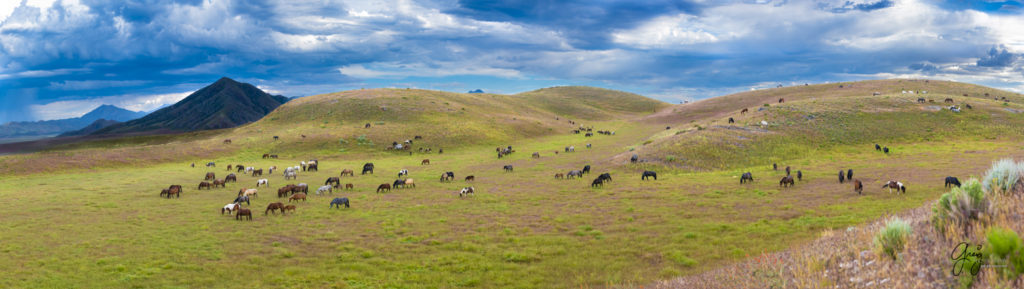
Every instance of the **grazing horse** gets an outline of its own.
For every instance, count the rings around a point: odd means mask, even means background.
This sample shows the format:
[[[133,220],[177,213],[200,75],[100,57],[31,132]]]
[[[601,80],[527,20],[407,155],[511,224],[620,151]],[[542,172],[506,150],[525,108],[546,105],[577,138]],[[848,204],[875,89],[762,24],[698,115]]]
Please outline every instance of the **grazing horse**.
[[[598,178],[603,180],[603,182],[611,182],[612,180],[612,179],[609,173],[604,173],[600,175],[599,176]]]
[[[293,195],[289,198],[289,203],[293,201],[297,201],[301,199],[302,201],[306,201],[306,194],[302,193],[298,193]]]
[[[847,180],[853,180],[853,171],[852,169],[848,169],[847,174],[846,176]]]
[[[475,191],[473,187],[464,187],[464,188],[460,190],[459,194],[460,198],[467,196],[471,194],[475,195]]]
[[[787,166],[785,169],[786,175],[790,175],[791,169],[790,171],[790,166]]]
[[[225,170],[230,171],[231,171],[233,167],[233,165],[229,164],[228,166],[227,164],[227,169]]]
[[[505,172],[512,172],[514,169],[512,165],[504,165],[503,168]]]
[[[275,141],[279,140],[279,136],[275,136],[277,135],[273,136],[274,141]]]
[[[841,184],[844,183],[845,179],[845,175],[843,171],[841,170],[840,170],[838,175],[839,181]]]
[[[230,174],[225,177],[225,182],[237,182],[237,176],[234,174]]]
[[[741,110],[741,114],[744,114],[748,112],[748,108],[745,108]]]
[[[252,218],[252,214],[251,210],[243,208],[240,208],[236,210],[236,220],[242,220],[241,217],[246,216],[251,222]]]
[[[215,176],[216,175],[212,172],[208,172],[206,175],[204,180],[208,180],[207,181],[216,179]]]
[[[792,176],[785,176],[779,181],[780,186],[786,187],[796,185]]]
[[[239,164],[240,165],[236,165],[236,172],[240,172],[239,173],[245,170],[245,167],[244,166]]]
[[[325,185],[320,187],[319,187],[317,191],[316,192],[317,195],[320,195],[326,193],[333,193],[333,189],[334,187],[329,185]]]
[[[286,171],[284,175],[286,181],[287,180],[290,178],[293,179],[297,179],[297,173],[294,171]]]
[[[365,163],[361,174],[365,175],[368,171],[371,174],[373,174],[374,164],[372,163]]]
[[[231,203],[224,206],[221,211],[222,211],[222,216],[226,211],[229,215],[230,214],[234,213],[232,212],[240,208],[240,205],[236,203]]]
[[[250,205],[250,197],[247,195],[242,195],[235,198],[232,203],[239,204],[239,205],[243,202],[244,202],[248,205]]]
[[[286,186],[278,189],[278,196],[279,198],[287,196],[291,193],[294,187],[294,185],[290,185],[292,184]]]
[[[354,189],[354,185],[352,183],[349,183],[345,184],[345,189]]]
[[[292,193],[297,193],[301,192],[304,193],[308,193],[308,185],[304,183],[301,183],[292,187]]]
[[[778,169],[778,167],[776,163],[773,163],[773,170],[777,171]]]
[[[754,180],[751,173],[749,172],[745,172],[747,173],[742,174],[741,179],[741,184],[743,184],[749,182],[753,182]]]
[[[863,188],[862,182],[859,180],[854,180],[854,189],[858,194],[862,194]]]
[[[881,146],[879,144],[875,144],[875,147],[876,151],[881,151]]]
[[[318,171],[318,164],[316,163],[311,163],[307,165],[306,170],[307,171]]]
[[[881,187],[884,188],[889,188],[889,192],[892,193],[892,189],[896,189],[897,194],[901,192],[905,194],[906,192],[906,187],[900,182],[893,180],[889,181]]]
[[[590,172],[591,168],[591,165],[585,165],[583,169],[581,171],[581,177],[582,175],[582,174],[586,174]]]
[[[632,163],[636,163],[639,159],[639,158],[638,154],[633,154],[630,159],[631,164]]]
[[[232,143],[231,139],[225,139],[223,142],[223,144],[230,144]]]
[[[573,171],[569,171],[566,176],[568,179],[572,179],[576,177],[582,178],[583,174],[582,171],[576,170],[571,170]]]
[[[293,213],[296,209],[296,206],[292,205],[286,205],[282,210],[282,212],[287,211],[293,211]]]
[[[349,208],[350,207],[348,198],[344,197],[340,197],[342,198],[337,198],[333,199],[330,203],[329,208],[335,207],[337,208],[341,208],[341,204],[345,206],[345,208]]]
[[[951,186],[953,186],[960,187],[961,185],[960,181],[955,177],[949,176],[948,175],[945,179],[945,183],[944,187],[948,188]]]
[[[540,158],[540,156],[539,152],[535,152],[532,154],[532,158]]]
[[[223,180],[214,180],[212,184],[213,187],[215,188],[219,186],[222,187],[226,187],[226,182]]]
[[[354,171],[349,169],[343,169],[340,176],[345,176],[346,174],[350,176],[354,176]]]
[[[403,169],[398,172],[398,177],[402,177],[404,175],[408,175],[409,173],[407,169]]]
[[[592,182],[591,186],[594,187],[602,186],[603,188],[604,181],[605,180],[599,177],[592,181]]]
[[[252,173],[252,177],[262,176],[263,172],[263,169],[259,169],[257,170],[253,170]]]
[[[883,150],[884,153],[887,154],[889,153],[889,149],[888,147],[884,147]]]
[[[383,191],[387,191],[389,192],[391,188],[391,185],[389,184],[380,184],[375,192],[379,193]]]
[[[797,179],[798,181],[802,181],[802,171],[798,170],[797,173]]]
[[[280,202],[274,202],[276,203],[272,203],[268,204],[265,214],[266,215],[270,212],[276,213],[277,210],[281,210],[282,214],[284,214],[283,207],[284,209],[284,204]]]
[[[170,185],[168,189],[170,194],[178,194],[184,191],[181,185]]]
[[[270,154],[263,154],[262,157],[264,159],[268,159],[270,156]]]
[[[172,189],[163,189],[161,193],[161,196],[166,195],[167,198],[170,198],[172,194],[177,198],[180,198],[180,191],[176,191]]]
[[[728,122],[729,124],[733,124],[735,122],[733,118],[731,117],[729,117]]]
[[[256,198],[257,196],[257,189],[250,189],[244,188],[240,190],[239,191],[238,196],[243,196],[247,197],[252,196],[250,197]]]
[[[969,104],[965,104],[966,108],[969,109],[973,109],[973,107]]]
[[[565,174],[561,173],[557,173],[553,176],[557,179],[563,179],[565,178]]]
[[[926,102],[925,98],[918,98],[917,101],[919,103],[924,103]]]
[[[212,189],[213,185],[209,182],[204,181],[200,183],[199,182],[198,189],[200,189],[200,190],[204,188],[208,189]]]
[[[208,162],[206,165],[206,167],[214,167],[216,166],[215,163],[216,162]]]
[[[943,101],[946,103],[954,103],[954,100],[951,98],[947,98]]]
[[[648,177],[652,177],[656,180],[657,180],[657,176],[656,172],[652,171],[644,171],[642,174],[642,180],[646,180]]]
[[[475,176],[471,175],[470,175],[466,177],[465,177],[464,181],[468,182],[472,181],[475,181]]]
[[[430,160],[428,159],[424,159],[421,161],[421,165],[428,165],[430,164]]]
[[[784,103],[785,99],[784,101],[784,98],[780,98],[778,101],[778,103]]]
[[[340,186],[340,178],[338,177],[330,177],[325,181],[324,185],[330,185],[336,187]]]

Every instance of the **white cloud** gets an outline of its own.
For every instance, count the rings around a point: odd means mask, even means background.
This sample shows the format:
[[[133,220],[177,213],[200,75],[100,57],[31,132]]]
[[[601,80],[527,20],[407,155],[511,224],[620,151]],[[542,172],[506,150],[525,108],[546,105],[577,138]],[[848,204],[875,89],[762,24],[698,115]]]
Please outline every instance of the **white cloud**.
[[[672,48],[681,45],[716,42],[720,39],[708,31],[706,27],[700,23],[696,23],[697,17],[689,15],[683,14],[681,15],[659,17],[637,28],[624,31],[617,31],[612,34],[613,41],[617,43],[646,49],[655,48]]]

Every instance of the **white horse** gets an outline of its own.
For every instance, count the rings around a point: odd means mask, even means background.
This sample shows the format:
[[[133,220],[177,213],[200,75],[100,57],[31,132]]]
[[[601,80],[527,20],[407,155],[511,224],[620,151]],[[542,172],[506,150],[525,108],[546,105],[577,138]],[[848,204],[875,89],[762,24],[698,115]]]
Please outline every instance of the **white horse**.
[[[226,211],[228,214],[232,214],[231,213],[239,208],[240,208],[240,204],[236,203],[232,203],[225,205],[222,209],[222,216]]]
[[[289,178],[293,179],[297,179],[297,173],[294,171],[286,171],[284,175],[286,180],[290,179]]]
[[[329,185],[327,185],[319,187],[316,193],[318,195],[325,193],[332,193],[333,191],[333,187]]]
[[[245,171],[247,174],[251,174],[254,169],[254,167],[247,167],[246,166]]]
[[[570,146],[569,148],[569,152],[574,152],[575,147],[574,146]]]
[[[268,179],[259,179],[256,186],[259,187],[260,187],[261,184],[269,187],[269,183]]]

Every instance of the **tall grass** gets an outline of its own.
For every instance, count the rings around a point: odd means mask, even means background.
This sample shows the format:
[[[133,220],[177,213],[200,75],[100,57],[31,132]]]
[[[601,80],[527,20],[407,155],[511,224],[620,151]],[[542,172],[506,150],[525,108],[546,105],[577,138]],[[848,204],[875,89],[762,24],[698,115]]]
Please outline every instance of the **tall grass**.
[[[959,187],[955,187],[949,192],[942,195],[937,203],[932,208],[933,214],[932,221],[937,231],[944,233],[948,231],[947,228],[952,225],[957,226],[964,235],[968,234],[973,224],[992,212],[992,203],[989,197],[985,192],[981,183],[977,180],[972,178],[966,181]]]
[[[1014,162],[1012,159],[1003,159],[993,163],[992,167],[985,174],[983,181],[983,185],[986,191],[991,192],[1007,193],[1011,191],[1013,187],[1018,181],[1022,173],[1024,173],[1024,164]]]

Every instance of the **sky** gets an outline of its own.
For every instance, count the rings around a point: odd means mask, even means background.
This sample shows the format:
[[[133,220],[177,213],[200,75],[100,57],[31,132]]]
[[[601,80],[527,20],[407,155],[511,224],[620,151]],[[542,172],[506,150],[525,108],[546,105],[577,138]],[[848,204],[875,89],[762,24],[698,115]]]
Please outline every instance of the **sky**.
[[[718,0],[620,0],[547,1],[543,0],[365,0],[0,0],[0,122],[77,117],[102,104],[111,104],[137,111],[150,111],[175,102],[224,76],[253,84],[270,93],[296,97],[363,88],[406,87],[462,92],[477,89],[497,93],[515,93],[559,85],[587,85],[630,91],[673,103],[774,86],[889,78],[925,78],[968,82],[1024,93],[1024,10],[1020,1],[836,0]]]

